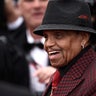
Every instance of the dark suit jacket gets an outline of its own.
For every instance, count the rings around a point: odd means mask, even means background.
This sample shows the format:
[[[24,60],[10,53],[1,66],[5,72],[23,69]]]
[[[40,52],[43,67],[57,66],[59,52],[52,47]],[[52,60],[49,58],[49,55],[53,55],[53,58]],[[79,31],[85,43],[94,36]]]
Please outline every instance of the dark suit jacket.
[[[8,83],[2,82],[0,82],[0,96],[34,96],[32,93],[31,94],[27,88],[14,85]]]
[[[4,44],[1,42],[2,40],[0,40],[0,80],[1,80],[12,83],[18,85],[22,86],[29,87],[29,74],[28,63],[25,59],[25,56],[21,55],[22,51],[24,50],[19,50],[19,47],[17,47],[17,45],[20,46],[21,47],[25,42],[23,38],[25,38],[26,31],[23,35],[23,33],[25,29],[25,25],[23,22],[22,25],[20,27],[15,30],[8,30],[7,25],[5,12],[4,7],[4,0],[0,0],[0,6],[1,4],[0,8],[1,12],[0,10],[0,36],[3,35],[8,37],[9,38],[10,38],[11,43],[8,40],[8,44]],[[18,49],[19,52],[17,52]],[[17,53],[21,53],[19,54]],[[0,38],[1,39],[1,36]],[[9,44],[10,43],[10,46]]]
[[[20,53],[16,51],[18,50],[14,50],[17,48],[14,48],[14,45],[9,44],[11,43],[5,43],[0,40],[0,80],[8,82],[14,84],[22,86],[29,87],[29,73],[27,61],[26,62],[25,57]]]
[[[90,48],[87,52],[83,54],[83,55],[69,70],[63,77],[60,82],[56,90],[55,89],[52,96],[96,96],[96,54],[93,49]],[[51,84],[51,80],[50,83],[49,83],[47,88],[44,94],[42,95],[44,96],[48,96],[47,93],[49,88]]]
[[[8,30],[8,36],[13,40],[15,44],[23,49],[24,49],[27,42],[26,33],[26,26],[24,21],[21,25],[22,26],[20,26],[16,29],[12,30]]]

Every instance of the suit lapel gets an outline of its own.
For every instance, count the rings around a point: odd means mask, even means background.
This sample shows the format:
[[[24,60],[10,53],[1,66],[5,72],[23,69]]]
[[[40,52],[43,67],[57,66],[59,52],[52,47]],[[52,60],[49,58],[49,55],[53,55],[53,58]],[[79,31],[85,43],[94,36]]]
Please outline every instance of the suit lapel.
[[[45,91],[42,96],[46,96],[46,94],[47,94],[50,87],[52,83],[52,78],[51,78],[47,86]]]
[[[57,89],[53,92],[53,96],[68,96],[69,93],[72,92],[73,89],[77,87],[75,86],[79,86],[80,82],[81,84],[84,79],[83,77],[82,79],[82,76],[85,70],[88,66],[93,60],[94,59],[94,55],[92,54],[94,54],[92,49],[88,49],[90,50],[84,54],[83,53],[83,57],[79,59],[76,63],[76,64],[73,65],[66,74],[65,76],[64,74],[64,76],[60,82]]]

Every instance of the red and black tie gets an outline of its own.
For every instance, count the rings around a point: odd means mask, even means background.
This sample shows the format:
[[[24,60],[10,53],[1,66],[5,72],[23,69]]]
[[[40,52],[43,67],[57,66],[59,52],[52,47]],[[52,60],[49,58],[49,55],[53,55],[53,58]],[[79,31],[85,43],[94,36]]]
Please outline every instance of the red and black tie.
[[[52,88],[50,96],[54,95],[53,94],[53,91],[57,88],[58,84],[59,83],[61,79],[60,72],[58,70],[53,74],[52,81]]]

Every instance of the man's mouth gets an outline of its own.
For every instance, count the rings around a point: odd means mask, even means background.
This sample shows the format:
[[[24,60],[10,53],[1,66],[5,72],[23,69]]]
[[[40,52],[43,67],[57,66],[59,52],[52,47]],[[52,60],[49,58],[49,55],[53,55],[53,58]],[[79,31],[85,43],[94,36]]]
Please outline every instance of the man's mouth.
[[[50,60],[54,60],[59,58],[60,56],[60,51],[50,51],[49,53],[48,51],[49,58]]]
[[[49,55],[55,55],[59,53],[58,51],[53,51],[49,52]]]
[[[43,12],[37,12],[32,15],[38,17],[39,17],[44,15]]]

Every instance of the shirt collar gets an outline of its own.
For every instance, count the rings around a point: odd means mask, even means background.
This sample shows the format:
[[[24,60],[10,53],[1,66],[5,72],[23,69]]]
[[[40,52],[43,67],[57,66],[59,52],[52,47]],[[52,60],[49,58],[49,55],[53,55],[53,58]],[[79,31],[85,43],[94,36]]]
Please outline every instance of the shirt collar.
[[[28,43],[41,42],[43,45],[45,40],[42,36],[42,38],[40,40],[36,41],[34,39],[31,35],[29,30],[27,30],[26,33],[27,41]]]
[[[22,24],[24,20],[23,17],[18,17],[15,21],[7,24],[8,28],[12,30],[16,29]]]

